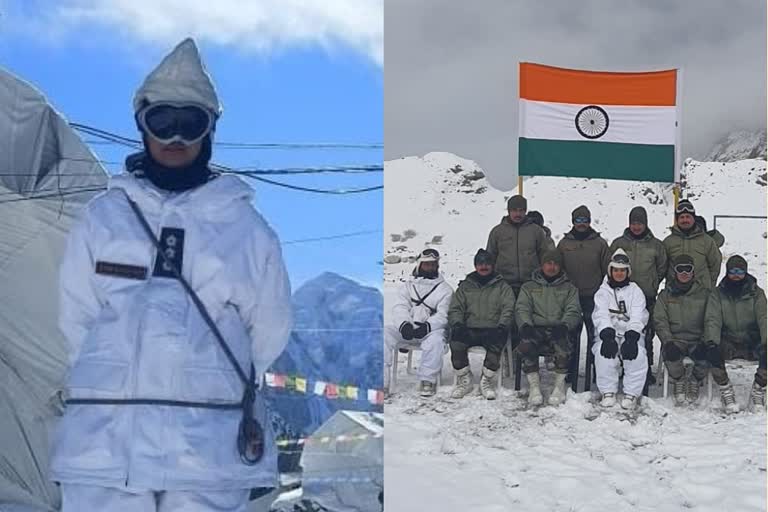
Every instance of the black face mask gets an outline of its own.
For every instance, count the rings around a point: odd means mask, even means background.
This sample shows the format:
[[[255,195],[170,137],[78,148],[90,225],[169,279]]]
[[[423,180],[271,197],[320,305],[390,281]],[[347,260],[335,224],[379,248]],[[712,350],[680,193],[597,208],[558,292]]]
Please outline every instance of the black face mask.
[[[616,281],[613,277],[609,275],[608,278],[608,283],[611,288],[620,288],[625,287],[629,285],[630,281],[629,277],[626,278],[622,281]]]
[[[628,231],[631,237],[635,239],[641,239],[645,237],[648,233],[648,228],[646,227],[640,234],[636,235],[630,230]]]
[[[210,135],[203,139],[201,150],[197,158],[186,167],[172,168],[164,166],[155,160],[149,151],[145,149],[140,165],[144,177],[161,189],[173,192],[178,192],[193,189],[208,182],[216,174],[212,173],[208,167],[212,152]],[[145,135],[144,143],[147,148]]]
[[[691,279],[688,283],[682,283],[675,277],[672,287],[672,292],[677,295],[686,293],[690,290],[693,285],[695,278]]]
[[[547,282],[551,283],[555,281],[561,277],[563,273],[562,270],[555,275],[551,277],[549,277],[543,272],[542,271],[542,275]]]
[[[491,281],[495,276],[496,275],[495,271],[493,271],[487,275],[484,276],[480,275],[476,270],[473,274],[474,280],[479,283],[479,284],[484,285]]]
[[[416,276],[417,277],[421,277],[427,279],[434,279],[438,277],[439,273],[439,269],[429,272],[424,271],[420,266]]]
[[[732,294],[738,294],[742,289],[744,285],[747,280],[746,277],[742,280],[736,281],[730,279],[726,276],[724,280],[724,287],[726,292]]]

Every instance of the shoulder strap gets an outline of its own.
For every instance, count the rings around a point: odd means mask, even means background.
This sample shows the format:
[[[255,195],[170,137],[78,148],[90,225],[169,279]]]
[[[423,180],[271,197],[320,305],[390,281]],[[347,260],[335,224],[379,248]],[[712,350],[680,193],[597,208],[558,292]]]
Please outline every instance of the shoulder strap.
[[[176,265],[170,260],[162,249],[159,241],[155,235],[137,204],[126,194],[126,198],[148,237],[150,238],[158,253],[171,270],[175,278],[178,279],[192,300],[206,323],[213,333],[217,341],[242,382],[247,387],[251,384],[255,384],[253,381],[255,372],[252,365],[251,372],[252,378],[249,380],[244,371],[234,356],[219,330],[199,297],[182,275]]]
[[[413,290],[416,295],[418,300],[411,298],[412,303],[416,306],[423,305],[427,307],[430,311],[430,314],[433,315],[437,312],[437,309],[432,307],[428,304],[425,303],[425,300],[439,287],[441,283],[436,284],[429,292],[422,297],[419,294],[414,285]]]

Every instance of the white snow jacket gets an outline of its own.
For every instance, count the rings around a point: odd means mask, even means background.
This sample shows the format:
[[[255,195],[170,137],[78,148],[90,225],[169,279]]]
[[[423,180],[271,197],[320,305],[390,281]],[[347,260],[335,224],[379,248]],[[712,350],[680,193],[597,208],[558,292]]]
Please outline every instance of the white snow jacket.
[[[69,345],[69,368],[66,386],[70,398],[130,398],[239,403],[244,385],[191,300],[177,279],[155,275],[156,250],[126,200],[125,192],[138,204],[157,237],[165,226],[183,229],[182,274],[199,296],[242,368],[248,373],[253,362],[258,379],[286,347],[292,321],[289,284],[276,235],[251,204],[253,190],[235,176],[223,175],[195,189],[178,193],[161,192],[148,181],[126,174],[111,178],[109,190],[93,199],[70,233],[60,271],[60,327]],[[235,443],[242,411],[151,405],[68,405],[52,440],[51,475],[54,481],[143,490],[225,490],[277,485],[277,450],[260,391],[255,404],[256,416],[266,433],[265,456],[255,467],[241,462]]]
[[[392,310],[394,327],[399,328],[405,322],[429,322],[431,331],[447,328],[448,314],[453,291],[440,273],[436,279],[428,279],[421,277],[413,277],[399,288],[396,301]]]
[[[611,288],[606,275],[594,297],[595,305],[592,317],[596,339],[599,339],[599,333],[606,328],[613,328],[619,336],[623,336],[626,331],[631,330],[642,333],[649,319],[644,293],[636,283],[631,282],[626,286],[619,288]],[[620,306],[623,301],[624,307]],[[620,313],[623,309],[624,313]]]

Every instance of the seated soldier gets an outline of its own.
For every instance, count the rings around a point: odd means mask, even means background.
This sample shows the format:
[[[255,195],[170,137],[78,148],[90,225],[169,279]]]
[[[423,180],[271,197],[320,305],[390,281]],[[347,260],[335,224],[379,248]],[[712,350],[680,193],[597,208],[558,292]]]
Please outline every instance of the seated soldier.
[[[713,377],[720,387],[723,403],[727,412],[737,412],[738,408],[728,376],[725,370],[724,361],[737,358],[752,360],[757,359],[759,363],[753,384],[748,407],[758,410],[765,409],[766,371],[766,296],[764,290],[758,286],[755,277],[749,274],[746,260],[738,255],[734,255],[726,262],[726,275],[719,284],[715,296],[715,309],[712,313],[711,318],[713,325],[711,345],[719,345],[719,357],[712,371]]]
[[[657,334],[661,342],[663,358],[673,385],[675,401],[678,405],[698,400],[700,384],[705,377],[711,365],[708,357],[718,350],[707,345],[705,334],[705,319],[711,316],[715,301],[714,294],[699,281],[694,279],[695,271],[693,258],[686,254],[681,254],[673,258],[671,266],[674,278],[667,281],[666,288],[660,293],[654,313],[654,321]],[[683,361],[687,355],[693,360],[694,366],[691,378],[686,380]]]
[[[425,396],[435,395],[437,378],[441,370],[445,345],[445,332],[447,325],[447,316],[453,290],[445,281],[439,271],[439,253],[434,249],[429,248],[424,250],[419,257],[411,278],[400,287],[396,301],[392,308],[393,324],[385,327],[384,336],[386,348],[385,353],[385,394],[389,393],[389,377],[393,360],[393,352],[397,345],[408,344],[421,346],[422,354],[417,373],[420,380],[420,395]]]
[[[448,315],[448,321],[451,328],[451,359],[458,379],[452,394],[453,398],[462,398],[473,390],[467,351],[471,347],[480,346],[486,350],[480,385],[481,394],[487,399],[495,399],[494,378],[500,366],[500,357],[508,338],[514,317],[515,296],[512,289],[494,269],[495,256],[481,248],[474,257],[475,271],[467,275],[466,279],[461,281],[452,299]]]
[[[595,296],[595,307],[592,317],[597,335],[592,348],[595,359],[595,366],[597,386],[602,395],[601,406],[612,407],[616,402],[615,395],[618,389],[620,360],[624,370],[623,385],[624,397],[620,406],[625,409],[634,409],[644,386],[647,374],[648,362],[644,343],[638,344],[649,317],[643,292],[635,282],[630,282],[631,268],[627,254],[620,248],[614,252],[608,265],[607,275]]]
[[[517,350],[521,353],[523,369],[529,384],[528,405],[541,405],[543,401],[540,387],[539,364],[539,354],[554,352],[555,366],[555,385],[548,401],[550,405],[558,405],[564,402],[566,397],[565,380],[573,347],[569,339],[569,332],[578,326],[581,318],[578,290],[569,280],[562,270],[562,258],[558,250],[548,249],[543,254],[540,268],[533,272],[531,280],[522,285],[515,307],[515,320],[518,326],[521,340]]]

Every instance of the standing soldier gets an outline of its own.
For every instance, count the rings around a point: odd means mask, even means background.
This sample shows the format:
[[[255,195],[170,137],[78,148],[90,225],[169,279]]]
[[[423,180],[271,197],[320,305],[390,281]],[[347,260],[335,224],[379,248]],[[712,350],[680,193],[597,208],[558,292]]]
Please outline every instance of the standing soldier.
[[[573,227],[560,241],[557,247],[562,256],[564,270],[571,282],[578,288],[580,305],[583,317],[581,324],[571,332],[572,342],[575,348],[572,355],[571,370],[574,375],[579,361],[579,352],[582,324],[586,326],[588,342],[586,384],[585,389],[589,389],[591,381],[591,368],[593,360],[593,355],[590,349],[594,339],[594,327],[592,319],[592,314],[594,310],[594,296],[601,284],[610,258],[607,242],[591,226],[591,214],[587,206],[581,205],[572,212]],[[571,384],[576,390],[576,381]]]
[[[712,371],[713,377],[720,387],[722,399],[726,412],[738,412],[738,406],[735,400],[732,386],[725,371],[724,360],[739,358],[751,360],[757,358],[759,362],[750,397],[750,406],[754,409],[765,409],[766,367],[766,296],[764,290],[759,287],[754,276],[749,274],[746,260],[738,255],[734,255],[726,262],[726,275],[719,284],[715,296],[715,307],[710,317],[714,327],[711,333],[710,345],[719,345],[720,356]]]
[[[550,228],[545,225],[544,217],[540,212],[536,211],[528,211],[527,215],[534,223],[538,225],[545,231],[548,248],[555,248],[555,244],[551,236],[551,232]]]
[[[711,290],[715,288],[722,260],[722,256],[713,237],[708,235],[704,229],[695,222],[695,210],[690,200],[680,200],[675,212],[675,225],[671,229],[671,234],[664,239],[663,243],[670,261],[681,254],[687,254],[693,258],[693,263],[696,269],[697,278],[706,289]],[[674,277],[674,269],[670,266],[667,272],[667,279],[671,281]]]
[[[654,236],[648,226],[646,209],[638,205],[629,212],[629,225],[624,231],[623,235],[617,238],[612,242],[609,253],[613,254],[619,247],[627,254],[632,264],[632,269],[630,280],[639,286],[645,297],[646,308],[649,314],[649,319],[647,323],[644,342],[648,359],[648,383],[652,385],[655,381],[652,372],[655,329],[653,327],[653,311],[660,283],[664,279],[668,266],[666,251],[661,241]]]
[[[508,215],[503,217],[500,223],[491,230],[488,240],[486,250],[496,257],[496,270],[513,289],[515,297],[519,296],[520,289],[523,284],[531,279],[532,273],[539,268],[541,256],[548,247],[547,237],[544,230],[527,216],[527,200],[521,195],[515,195],[509,199],[507,205]],[[516,346],[519,340],[517,328],[513,326],[511,333],[512,346]]]

